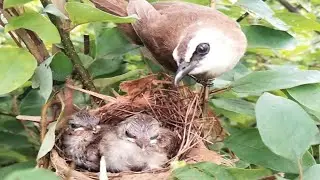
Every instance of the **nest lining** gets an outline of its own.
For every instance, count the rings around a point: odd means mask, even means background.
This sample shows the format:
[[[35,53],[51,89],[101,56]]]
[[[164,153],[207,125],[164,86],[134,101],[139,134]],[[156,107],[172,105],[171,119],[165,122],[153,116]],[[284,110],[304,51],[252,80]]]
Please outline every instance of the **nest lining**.
[[[124,96],[119,96],[105,105],[96,109],[89,111],[100,118],[100,124],[116,125],[121,121],[137,113],[144,113],[150,115],[159,120],[163,127],[167,128],[179,134],[179,145],[171,158],[167,164],[167,166],[162,169],[151,170],[147,172],[134,172],[108,173],[109,178],[123,177],[144,173],[160,174],[167,171],[169,163],[174,160],[188,160],[188,155],[191,150],[195,148],[198,143],[204,141],[209,142],[208,137],[213,134],[221,136],[222,128],[214,116],[202,118],[201,97],[186,87],[178,87],[173,86],[171,77],[161,74],[163,79],[159,80],[159,75],[152,75],[136,80],[124,82],[120,85],[120,89],[128,94]],[[50,161],[58,175],[64,178],[69,177],[73,179],[98,179],[97,173],[89,172],[82,169],[72,170],[58,144],[51,154]]]

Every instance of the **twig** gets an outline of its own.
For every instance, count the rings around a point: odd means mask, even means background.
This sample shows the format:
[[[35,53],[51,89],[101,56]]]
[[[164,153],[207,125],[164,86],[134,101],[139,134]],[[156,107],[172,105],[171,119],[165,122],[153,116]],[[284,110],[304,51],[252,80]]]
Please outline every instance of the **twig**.
[[[249,16],[249,13],[247,12],[243,14],[236,20],[238,23],[240,22],[248,16]]]
[[[105,157],[103,156],[101,156],[100,163],[100,169],[99,176],[99,180],[108,180],[108,177],[106,169],[106,164]]]
[[[50,21],[55,25],[58,30],[61,37],[62,44],[64,48],[66,55],[69,57],[73,64],[76,72],[81,77],[80,79],[82,83],[85,88],[96,92],[97,90],[93,83],[89,73],[84,67],[81,62],[79,57],[70,39],[70,37],[69,33],[64,30],[63,27],[63,22],[57,17],[53,15],[49,14],[48,14]],[[43,7],[45,7],[50,4],[50,0],[41,0]]]
[[[116,99],[110,96],[108,96],[94,92],[87,90],[83,89],[70,85],[67,84],[66,87],[68,87],[68,88],[76,90],[90,95],[101,99],[106,101],[113,102],[116,100]]]
[[[40,38],[39,39],[38,35],[33,32],[29,30],[26,30],[27,34],[29,35],[33,42],[36,47],[37,48],[40,55],[41,59],[38,59],[38,62],[41,63],[45,60],[50,56],[49,53],[46,48],[44,44]]]
[[[224,92],[229,90],[232,88],[229,86],[224,88],[218,89],[214,89],[209,92],[210,96],[212,94],[216,94]]]
[[[47,103],[42,107],[41,113],[40,128],[40,137],[41,143],[42,143],[45,137],[45,136],[47,129],[48,122],[47,119],[47,111],[51,105],[52,103],[53,98],[49,99]]]
[[[288,1],[284,0],[278,0],[280,4],[284,6],[289,12],[298,13],[299,13],[299,9],[290,4]]]
[[[11,37],[14,41],[18,47],[22,48],[22,45],[21,44],[10,30],[9,32],[8,32]],[[5,23],[0,19],[0,25],[3,27],[5,27]]]
[[[14,30],[15,34],[22,40],[29,51],[37,60],[39,64],[49,57],[49,54],[45,46],[40,39],[37,43],[32,39],[25,29],[16,29],[18,30]],[[0,11],[7,20],[8,20],[14,16],[14,13],[10,13],[10,12],[11,11],[7,10],[0,9]],[[20,48],[20,45],[22,47],[21,43],[13,36],[10,35]],[[33,32],[30,33],[36,36]],[[11,10],[13,9],[12,7]]]
[[[288,11],[294,13],[301,14],[298,8],[293,6],[294,5],[291,5],[288,1],[284,0],[278,0],[280,4],[284,6]],[[320,32],[320,31],[315,31],[319,36]]]
[[[240,22],[248,16],[249,16],[249,13],[247,12],[243,14],[236,20],[238,23]],[[266,0],[263,0],[264,3]]]
[[[87,35],[82,36],[84,37],[84,54],[88,55],[90,52],[90,37],[91,36]]]
[[[303,180],[303,169],[302,165],[302,161],[301,157],[298,161],[299,173],[299,180]]]
[[[202,104],[203,102],[202,107],[202,117],[204,118],[208,117],[208,106],[209,92],[209,88],[205,85],[202,87],[203,91],[203,97],[202,102],[203,100]]]
[[[16,119],[23,121],[29,121],[33,122],[40,123],[41,119],[41,116],[31,116],[20,115],[16,116]]]
[[[8,112],[0,112],[0,116],[1,115],[7,116],[16,117],[16,114]]]

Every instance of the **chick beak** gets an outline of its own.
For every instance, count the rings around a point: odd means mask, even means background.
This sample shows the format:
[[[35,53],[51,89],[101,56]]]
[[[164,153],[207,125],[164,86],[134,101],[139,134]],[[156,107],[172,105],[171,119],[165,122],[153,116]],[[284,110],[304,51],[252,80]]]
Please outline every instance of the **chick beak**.
[[[142,150],[143,152],[148,145],[147,141],[143,139],[138,139],[140,140],[136,140],[137,147],[138,145]]]
[[[178,86],[179,82],[190,72],[197,66],[198,62],[199,61],[190,61],[192,62],[181,61],[183,62],[179,65],[177,70],[176,73],[174,81],[174,85],[177,86]]]

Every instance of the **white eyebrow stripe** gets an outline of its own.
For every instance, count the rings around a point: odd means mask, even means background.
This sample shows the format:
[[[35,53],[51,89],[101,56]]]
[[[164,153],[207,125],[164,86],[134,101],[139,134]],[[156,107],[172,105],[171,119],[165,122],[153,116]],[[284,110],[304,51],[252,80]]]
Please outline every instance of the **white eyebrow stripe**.
[[[205,28],[196,32],[195,36],[190,40],[187,46],[187,50],[185,56],[185,60],[186,62],[190,62],[193,55],[195,51],[197,46],[201,43],[209,43],[210,36],[212,36],[213,30],[214,29]],[[205,42],[206,39],[208,39],[208,42]]]

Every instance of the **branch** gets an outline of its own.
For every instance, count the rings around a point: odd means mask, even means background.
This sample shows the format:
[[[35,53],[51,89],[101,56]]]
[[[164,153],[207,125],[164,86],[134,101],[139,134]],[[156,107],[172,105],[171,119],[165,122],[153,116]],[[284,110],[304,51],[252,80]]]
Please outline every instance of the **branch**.
[[[22,48],[22,46],[15,36],[10,30],[9,32],[8,32],[11,37],[14,41],[18,47]],[[3,27],[5,27],[5,23],[0,19],[0,25]],[[1,8],[1,3],[0,6]]]
[[[18,29],[14,31],[17,36],[22,40],[29,51],[37,60],[39,64],[49,57],[49,54],[44,44],[38,37],[34,32],[25,30],[26,29]],[[10,9],[14,12],[10,12],[9,10],[5,10],[1,9],[0,10],[4,17],[8,20],[13,17],[16,12],[17,14],[17,11],[13,9]],[[16,41],[13,35],[12,36],[10,35],[20,48],[21,46],[21,44]],[[5,25],[4,22],[3,25]],[[11,33],[10,31],[9,34]]]
[[[247,12],[243,14],[236,20],[238,23],[239,23],[248,16],[249,16],[249,13]],[[267,0],[262,0],[264,2]]]
[[[76,73],[81,77],[80,79],[84,87],[92,91],[97,91],[97,90],[93,83],[88,71],[86,70],[82,64],[78,55],[70,39],[70,37],[69,33],[64,30],[62,21],[54,15],[48,14],[50,21],[55,25],[58,30],[61,37],[62,44],[64,48],[66,55],[69,57],[73,64],[75,68]],[[43,7],[45,7],[50,4],[50,0],[41,0]]]

